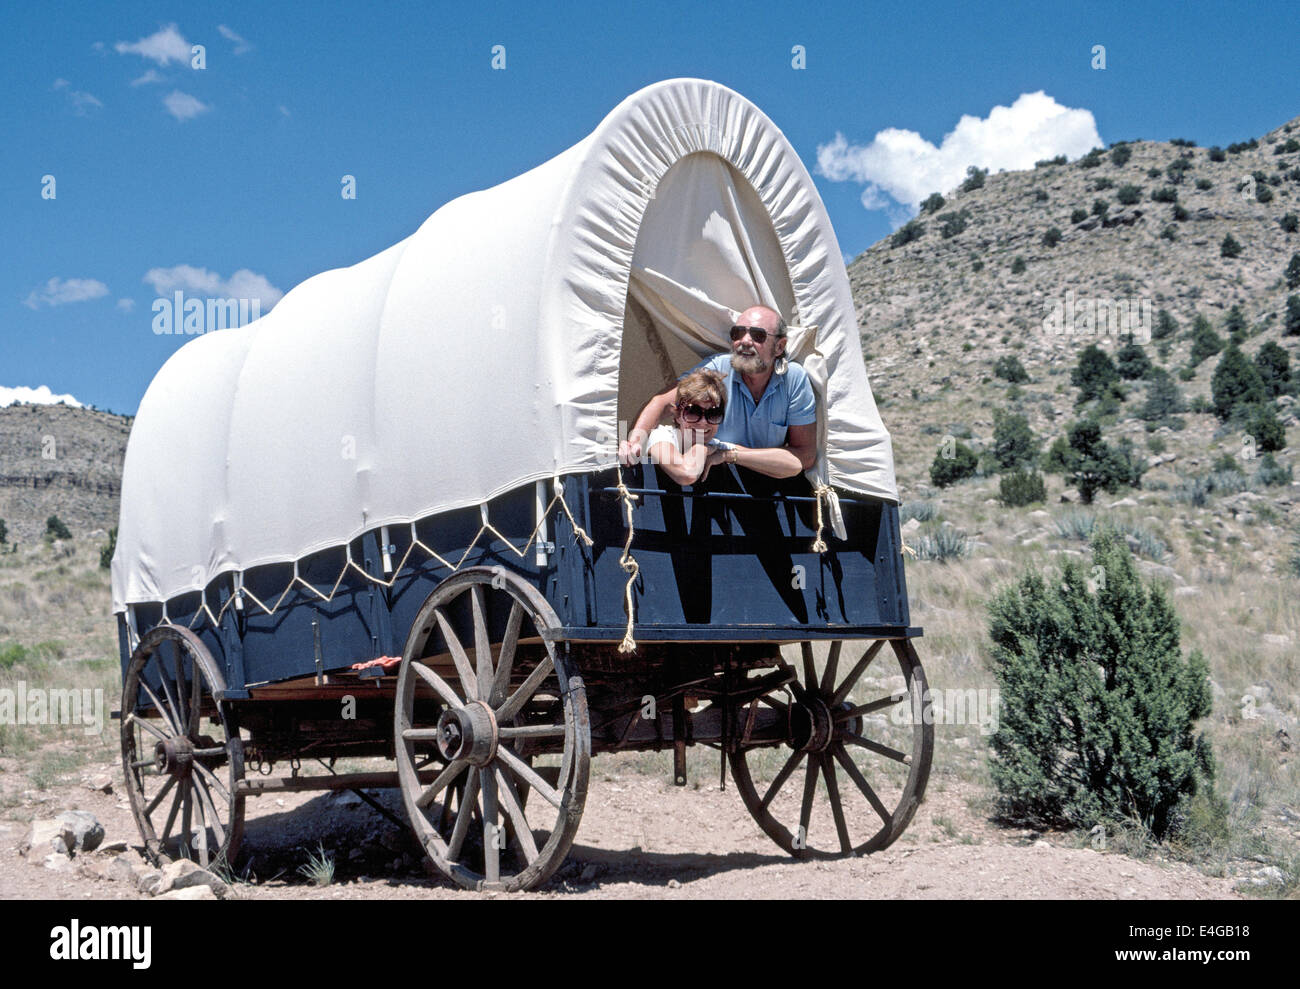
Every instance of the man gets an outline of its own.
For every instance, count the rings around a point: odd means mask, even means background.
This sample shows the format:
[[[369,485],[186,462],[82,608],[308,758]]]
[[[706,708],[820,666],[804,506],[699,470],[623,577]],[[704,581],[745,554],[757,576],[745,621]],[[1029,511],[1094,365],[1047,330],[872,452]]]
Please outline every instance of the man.
[[[722,463],[733,463],[773,478],[788,478],[812,467],[816,460],[816,404],[813,390],[803,367],[785,360],[786,326],[778,313],[762,305],[746,309],[731,330],[732,354],[712,357],[694,368],[717,371],[727,382],[726,416],[716,436],[721,449],[710,457]],[[677,387],[652,398],[640,414],[627,440],[620,445],[620,459],[625,464],[640,460],[648,434],[678,403]]]

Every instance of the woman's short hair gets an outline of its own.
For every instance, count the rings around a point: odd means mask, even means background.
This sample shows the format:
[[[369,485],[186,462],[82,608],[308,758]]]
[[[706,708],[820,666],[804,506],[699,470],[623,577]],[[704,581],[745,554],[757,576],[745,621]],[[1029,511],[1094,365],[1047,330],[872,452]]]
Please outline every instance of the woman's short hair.
[[[678,404],[700,404],[707,401],[719,408],[724,408],[726,401],[725,379],[718,373],[710,370],[698,370],[681,379],[677,387]]]

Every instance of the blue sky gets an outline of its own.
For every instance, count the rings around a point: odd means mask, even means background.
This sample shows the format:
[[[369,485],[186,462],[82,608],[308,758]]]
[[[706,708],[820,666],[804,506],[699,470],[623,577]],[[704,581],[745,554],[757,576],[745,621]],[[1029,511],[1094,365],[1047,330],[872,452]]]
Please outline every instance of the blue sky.
[[[1073,150],[1094,133],[1102,140],[1191,138],[1204,146],[1255,137],[1300,113],[1300,5],[1293,3],[817,3],[498,4],[376,3],[171,3],[6,4],[0,12],[0,214],[5,218],[0,275],[0,389],[41,386],[117,412],[134,412],[154,372],[187,337],[154,334],[152,302],[179,287],[188,295],[264,293],[265,304],[320,270],[352,264],[400,240],[451,197],[508,179],[580,141],[623,97],[649,83],[681,75],[714,79],[748,96],[780,126],[815,177],[846,256],[863,251],[909,213],[919,181],[940,183],[970,155],[1007,163],[1042,146]],[[1033,132],[986,124],[997,106],[1003,123],[1047,117]],[[179,57],[194,44],[204,45],[204,69]],[[356,200],[339,195],[344,174],[356,176]],[[491,68],[493,45],[505,45],[506,69]],[[804,46],[806,68],[791,67],[795,45]],[[45,175],[54,175],[55,199],[42,198]],[[1105,69],[1094,68],[1094,45],[1105,45]]]

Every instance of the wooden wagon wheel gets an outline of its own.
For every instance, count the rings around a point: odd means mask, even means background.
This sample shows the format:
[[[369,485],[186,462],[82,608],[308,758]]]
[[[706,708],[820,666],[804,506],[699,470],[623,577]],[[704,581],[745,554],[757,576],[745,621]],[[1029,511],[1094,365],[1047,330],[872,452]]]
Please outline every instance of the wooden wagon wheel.
[[[243,834],[245,796],[237,791],[244,776],[243,744],[232,708],[221,697],[225,689],[224,678],[214,658],[193,631],[177,626],[158,626],[147,633],[131,655],[124,678],[121,727],[123,766],[129,800],[148,855],[157,864],[166,859],[190,858],[206,868],[235,860]]]
[[[850,643],[833,641],[819,675],[810,643],[802,643],[802,677],[788,666],[793,682],[756,699],[733,705],[731,724],[739,741],[729,760],[741,798],[762,829],[781,847],[796,857],[830,858],[877,851],[889,845],[905,830],[923,796],[933,751],[933,730],[924,671],[908,640],[879,640],[870,644],[841,679],[841,654]],[[871,666],[888,641],[903,679],[889,684],[890,671]],[[885,677],[885,685],[863,681],[868,668]]]
[[[505,569],[477,567],[464,570],[444,580],[423,605],[407,638],[398,678],[395,723],[396,758],[403,797],[415,834],[441,873],[468,889],[528,890],[546,881],[563,861],[576,834],[585,802],[589,773],[591,740],[585,688],[550,635],[561,625],[544,596]],[[417,724],[414,719],[416,683],[429,686],[444,703],[436,724]],[[436,631],[454,663],[456,674],[450,683],[421,660]],[[452,613],[458,607],[472,626],[474,640],[467,649],[453,628]],[[430,761],[440,761],[442,769],[431,783],[420,783],[417,771]],[[505,627],[495,656],[488,631],[493,617]],[[559,761],[558,767],[534,768],[531,758],[541,753]],[[523,639],[533,640],[527,652],[520,646]]]

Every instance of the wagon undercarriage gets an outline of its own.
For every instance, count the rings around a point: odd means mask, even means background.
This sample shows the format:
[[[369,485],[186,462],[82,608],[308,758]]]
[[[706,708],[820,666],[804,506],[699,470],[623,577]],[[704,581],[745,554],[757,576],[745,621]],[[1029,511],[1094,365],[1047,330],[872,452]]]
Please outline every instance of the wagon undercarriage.
[[[145,635],[127,670],[122,718],[123,752],[132,806],[149,851],[155,858],[189,856],[205,865],[234,860],[240,848],[246,797],[271,792],[399,787],[411,825],[430,859],[445,876],[468,888],[530,889],[544,882],[563,861],[577,833],[587,793],[591,755],[604,752],[672,750],[675,783],[686,784],[686,746],[703,745],[719,751],[721,779],[730,777],[755,821],[779,846],[798,858],[863,854],[886,846],[903,832],[924,792],[934,733],[924,712],[925,678],[908,638],[787,643],[765,642],[648,644],[631,658],[616,656],[608,644],[566,641],[551,605],[530,585],[489,568],[470,568],[444,581],[419,612],[394,675],[306,677],[249,689],[247,699],[227,699],[219,670],[199,638],[177,626],[162,626]],[[396,759],[393,773],[332,774],[333,760],[368,756]],[[325,773],[304,774],[318,760]]]

